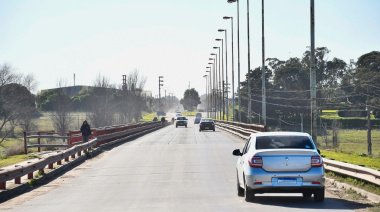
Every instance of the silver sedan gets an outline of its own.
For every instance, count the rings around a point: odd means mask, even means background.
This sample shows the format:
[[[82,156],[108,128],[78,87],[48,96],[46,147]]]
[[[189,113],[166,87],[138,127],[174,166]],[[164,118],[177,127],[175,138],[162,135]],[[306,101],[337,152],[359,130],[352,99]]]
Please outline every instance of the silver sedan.
[[[302,193],[305,198],[311,197],[313,194],[315,202],[323,202],[325,194],[325,172],[322,159],[310,135],[306,133],[286,132],[266,132],[251,134],[244,147],[241,153],[240,149],[233,150],[233,155],[239,156],[236,167],[237,171],[237,188],[239,196],[245,196],[245,201],[253,201],[256,193]]]

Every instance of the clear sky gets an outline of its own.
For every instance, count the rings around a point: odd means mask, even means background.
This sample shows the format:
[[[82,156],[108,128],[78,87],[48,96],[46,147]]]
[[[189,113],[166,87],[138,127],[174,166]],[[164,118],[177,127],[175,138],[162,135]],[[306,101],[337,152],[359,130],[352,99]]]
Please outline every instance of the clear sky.
[[[136,69],[147,78],[146,90],[151,90],[154,95],[158,95],[158,76],[164,76],[164,89],[180,98],[189,85],[201,94],[205,94],[205,76],[211,52],[218,53],[212,47],[222,45],[214,38],[224,38],[224,33],[218,32],[220,28],[228,30],[228,57],[231,58],[231,20],[222,20],[222,16],[234,16],[235,73],[237,74],[237,3],[230,4],[225,0],[50,0],[0,0],[0,63],[7,63],[13,66],[16,72],[33,73],[39,82],[38,90],[56,87],[58,79],[65,78],[72,86],[75,72],[77,85],[91,85],[99,73],[110,78],[112,83],[122,84],[122,76]],[[371,51],[380,51],[380,0],[315,0],[316,38],[316,47],[328,47],[331,51],[329,58],[337,57],[347,62]],[[290,57],[300,57],[310,44],[310,0],[265,0],[265,25],[266,57],[274,57],[284,60]],[[250,0],[251,65],[252,69],[261,65],[261,0]],[[248,71],[247,44],[247,1],[240,0],[240,28],[241,80]],[[228,63],[229,80],[231,80],[231,59]]]

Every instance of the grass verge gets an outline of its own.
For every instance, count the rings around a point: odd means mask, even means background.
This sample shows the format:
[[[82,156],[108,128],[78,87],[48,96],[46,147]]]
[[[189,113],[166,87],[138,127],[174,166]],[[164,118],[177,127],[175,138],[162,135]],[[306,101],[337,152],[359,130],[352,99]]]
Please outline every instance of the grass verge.
[[[349,163],[357,165],[363,165],[366,167],[371,168],[376,170],[380,170],[380,157],[368,156],[364,154],[350,153],[335,151],[333,151],[321,150],[321,154],[326,156],[326,158]]]
[[[153,112],[151,113],[145,113],[139,121],[142,122],[148,122],[153,121],[153,118],[156,117],[157,117],[157,113]]]
[[[184,116],[195,116],[197,112],[198,111],[183,111],[182,114]]]
[[[36,158],[40,158],[40,156],[36,155],[14,155],[16,156],[5,157],[0,159],[0,167],[3,167],[18,163],[23,161]]]
[[[328,171],[326,171],[326,176],[333,179],[343,183],[345,183],[353,186],[367,191],[375,194],[380,195],[380,187],[371,183],[361,180],[345,176],[334,172]]]

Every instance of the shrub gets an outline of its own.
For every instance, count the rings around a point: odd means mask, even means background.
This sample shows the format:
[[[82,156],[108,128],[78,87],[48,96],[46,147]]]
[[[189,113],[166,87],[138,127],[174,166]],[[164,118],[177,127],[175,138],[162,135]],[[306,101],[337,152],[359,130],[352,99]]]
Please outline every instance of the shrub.
[[[24,154],[24,146],[22,145],[15,145],[7,147],[5,155],[7,156],[5,157],[8,157],[16,155]]]

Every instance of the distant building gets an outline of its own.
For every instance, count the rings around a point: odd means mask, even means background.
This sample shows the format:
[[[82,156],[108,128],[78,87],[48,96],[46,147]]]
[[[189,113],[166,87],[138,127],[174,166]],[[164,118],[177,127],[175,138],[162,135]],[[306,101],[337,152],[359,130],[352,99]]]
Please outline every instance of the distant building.
[[[47,89],[41,90],[40,94],[44,94],[42,93],[53,90],[62,89],[63,92],[67,95],[72,96],[76,96],[88,93],[88,91],[93,87],[91,86],[87,86],[77,85],[75,86],[71,86],[59,88]]]

